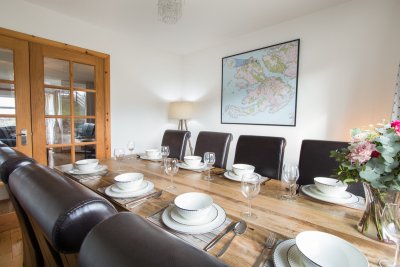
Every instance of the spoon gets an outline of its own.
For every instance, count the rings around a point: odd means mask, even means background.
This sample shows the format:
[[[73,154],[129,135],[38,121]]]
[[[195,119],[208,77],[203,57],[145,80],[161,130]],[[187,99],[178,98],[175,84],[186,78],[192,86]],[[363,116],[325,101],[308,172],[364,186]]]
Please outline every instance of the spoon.
[[[232,242],[234,238],[238,235],[239,235],[243,234],[246,230],[247,229],[247,225],[245,221],[242,220],[238,222],[235,225],[234,230],[233,228],[234,234],[231,238],[223,247],[218,253],[216,256],[219,257],[223,255],[226,251]]]

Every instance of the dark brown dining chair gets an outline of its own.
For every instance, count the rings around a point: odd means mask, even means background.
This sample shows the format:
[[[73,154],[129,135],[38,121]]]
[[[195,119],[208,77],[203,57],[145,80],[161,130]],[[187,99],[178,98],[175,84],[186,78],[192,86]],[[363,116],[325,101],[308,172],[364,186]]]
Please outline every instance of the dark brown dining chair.
[[[225,169],[229,152],[230,144],[233,138],[231,133],[216,132],[204,131],[200,131],[198,135],[194,151],[194,155],[199,156],[203,158],[205,152],[214,152],[216,157],[215,164],[212,166]]]
[[[15,211],[16,213],[21,231],[23,248],[23,266],[27,266],[36,267],[43,266],[43,258],[36,238],[31,225],[27,216],[10,190],[9,185],[9,178],[11,173],[18,168],[25,165],[35,163],[33,159],[5,145],[0,147],[0,177],[3,182]]]
[[[314,178],[319,176],[326,177],[331,177],[335,174],[335,170],[337,169],[339,164],[334,158],[330,157],[330,152],[334,150],[345,148],[349,146],[347,142],[323,140],[303,140],[301,146],[299,161],[299,175],[298,184],[303,185],[314,184]],[[346,190],[356,195],[364,197],[365,196],[363,187],[361,183],[350,184]]]
[[[169,146],[170,152],[169,156],[167,157],[174,158],[178,158],[179,160],[183,160],[184,156],[185,156],[187,143],[190,137],[191,137],[191,133],[189,131],[177,130],[166,130],[163,136],[161,145],[164,146]]]
[[[195,267],[205,266],[212,267],[222,267],[226,265],[213,256],[186,243],[180,239],[156,226],[137,215],[126,212],[122,212],[106,220],[94,227],[92,231],[88,234],[83,243],[79,255],[79,263],[81,267],[107,267],[111,266],[126,267],[167,267],[171,266],[178,267],[184,267],[188,266]]]
[[[31,224],[40,248],[44,262],[43,266],[78,266],[78,260],[77,256],[81,245],[88,232],[97,224],[111,216],[117,213],[112,204],[99,195],[80,184],[44,166],[35,163],[20,167],[11,173],[9,181],[11,191],[26,214]]]
[[[246,135],[241,135],[238,140],[235,153],[234,163],[240,163],[253,165],[255,168],[255,172],[263,176],[275,179],[280,179],[281,175],[285,148],[286,144],[286,140],[281,137],[260,136]]]

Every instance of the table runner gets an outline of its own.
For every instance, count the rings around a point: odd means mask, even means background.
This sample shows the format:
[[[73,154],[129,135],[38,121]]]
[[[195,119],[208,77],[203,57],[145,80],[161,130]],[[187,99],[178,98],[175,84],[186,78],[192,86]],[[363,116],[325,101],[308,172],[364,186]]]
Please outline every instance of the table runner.
[[[161,218],[164,211],[168,206],[167,206],[147,218],[148,220],[156,225],[169,232],[182,239],[182,240],[195,247],[202,250],[221,232],[233,221],[227,217],[222,225],[216,228],[210,232],[202,234],[187,234],[179,233],[171,229],[164,225]]]

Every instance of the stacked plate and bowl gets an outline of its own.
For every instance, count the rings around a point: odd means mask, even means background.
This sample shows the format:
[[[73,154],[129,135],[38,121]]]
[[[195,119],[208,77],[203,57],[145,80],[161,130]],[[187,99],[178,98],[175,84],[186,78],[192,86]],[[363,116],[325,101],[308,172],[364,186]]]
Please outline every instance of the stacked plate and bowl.
[[[200,234],[209,232],[223,224],[226,218],[225,211],[218,205],[214,203],[212,197],[206,194],[198,192],[189,192],[177,196],[174,201],[174,204],[165,209],[162,215],[162,222],[168,227],[173,230],[181,233]]]
[[[137,197],[145,194],[149,192],[154,189],[154,184],[151,182],[144,179],[144,175],[141,173],[131,172],[133,173],[127,173],[121,174],[115,177],[114,180],[115,183],[105,189],[105,193],[109,196],[116,198],[122,198]]]
[[[202,161],[202,157],[198,156],[185,156],[183,162],[177,164],[179,168],[191,170],[203,170],[206,166]]]
[[[73,169],[68,172],[75,175],[77,175],[92,174],[98,172],[104,171],[107,170],[107,166],[99,164],[99,160],[97,159],[85,159],[83,160],[79,160],[74,163]]]
[[[232,169],[231,171],[227,171],[224,173],[224,177],[231,180],[240,182],[242,180],[242,176],[245,174],[250,174],[254,173],[254,174],[260,177],[262,177],[258,174],[253,172],[255,171],[255,167],[251,165],[238,163],[239,164],[234,164],[232,165]]]

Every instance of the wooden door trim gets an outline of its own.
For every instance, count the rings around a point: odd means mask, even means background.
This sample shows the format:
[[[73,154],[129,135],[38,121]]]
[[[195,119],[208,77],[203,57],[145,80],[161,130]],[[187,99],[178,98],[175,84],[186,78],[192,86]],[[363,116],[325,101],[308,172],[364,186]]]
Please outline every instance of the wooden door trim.
[[[3,35],[18,39],[20,39],[26,41],[40,44],[47,45],[63,49],[77,52],[90,55],[106,59],[110,55],[103,53],[99,52],[88,49],[83,48],[65,43],[55,41],[33,35],[31,35],[24,33],[7,29],[0,27],[0,35]]]

